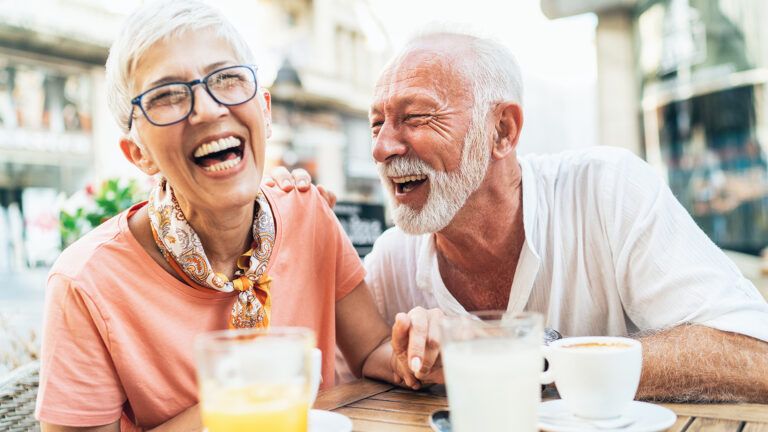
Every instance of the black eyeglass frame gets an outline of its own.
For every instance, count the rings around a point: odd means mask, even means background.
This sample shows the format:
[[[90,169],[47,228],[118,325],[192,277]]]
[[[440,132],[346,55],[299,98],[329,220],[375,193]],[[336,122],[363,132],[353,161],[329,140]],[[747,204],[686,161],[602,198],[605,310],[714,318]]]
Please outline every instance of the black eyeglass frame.
[[[214,70],[204,77],[187,82],[172,82],[164,83],[146,90],[131,100],[132,109],[129,117],[128,130],[131,130],[135,107],[139,107],[145,118],[152,124],[160,127],[173,125],[186,120],[194,109],[195,97],[194,86],[202,84],[206,92],[213,100],[221,105],[228,106],[235,106],[243,104],[253,99],[258,92],[257,67],[254,65],[233,65]],[[191,99],[189,110],[181,119],[168,123],[157,123],[152,120],[145,110],[141,103],[143,97],[156,89],[171,85],[185,85],[189,90]],[[236,103],[225,103],[218,99],[210,90],[208,86],[208,80],[214,75],[226,70],[236,68],[245,68],[249,70],[253,76],[254,90],[253,94],[244,101]]]

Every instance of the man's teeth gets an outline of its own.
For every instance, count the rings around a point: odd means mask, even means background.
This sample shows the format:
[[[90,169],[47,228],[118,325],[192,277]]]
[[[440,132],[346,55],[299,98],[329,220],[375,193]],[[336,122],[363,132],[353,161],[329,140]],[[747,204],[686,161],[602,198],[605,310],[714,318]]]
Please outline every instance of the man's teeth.
[[[243,159],[238,156],[236,158],[220,162],[209,166],[203,167],[204,170],[210,172],[215,172],[224,170],[232,168],[238,164]]]
[[[237,138],[229,136],[231,137],[227,137],[207,143],[203,144],[196,149],[194,153],[194,157],[198,158],[214,153],[231,148],[237,147],[240,145],[240,141]]]
[[[415,181],[419,181],[426,180],[428,176],[424,175],[413,175],[409,176],[393,178],[392,177],[392,181],[397,184],[401,184]]]

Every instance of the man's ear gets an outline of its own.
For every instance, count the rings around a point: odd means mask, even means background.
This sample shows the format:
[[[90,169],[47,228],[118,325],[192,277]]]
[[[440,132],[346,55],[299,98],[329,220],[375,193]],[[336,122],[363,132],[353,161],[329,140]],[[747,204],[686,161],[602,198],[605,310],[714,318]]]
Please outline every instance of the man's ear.
[[[147,153],[138,144],[128,137],[123,137],[120,141],[120,147],[122,152],[127,160],[139,168],[141,171],[150,176],[158,173],[160,171]]]
[[[270,138],[272,133],[271,124],[271,94],[266,90],[262,90],[263,102],[263,110],[265,129],[265,138],[268,139]]]
[[[523,123],[523,113],[522,108],[519,104],[512,102],[504,102],[497,105],[493,111],[494,125],[495,131],[492,152],[493,159],[497,160],[505,158],[514,152],[518,143]]]

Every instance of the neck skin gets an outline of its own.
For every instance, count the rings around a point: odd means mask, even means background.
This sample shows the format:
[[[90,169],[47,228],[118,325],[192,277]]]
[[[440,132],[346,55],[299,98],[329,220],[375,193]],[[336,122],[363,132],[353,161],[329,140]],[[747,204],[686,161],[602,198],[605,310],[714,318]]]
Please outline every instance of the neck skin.
[[[496,272],[503,268],[508,269],[512,259],[515,269],[525,238],[523,226],[522,191],[522,174],[516,156],[492,161],[484,180],[477,190],[470,196],[465,204],[446,228],[435,234],[437,253],[451,265],[464,274]]]
[[[199,237],[207,257],[216,272],[221,272],[230,279],[236,269],[236,262],[239,256],[251,247],[252,239],[251,231],[253,224],[255,200],[250,202],[246,205],[223,209],[202,209],[192,206],[178,194],[176,197],[185,217]]]

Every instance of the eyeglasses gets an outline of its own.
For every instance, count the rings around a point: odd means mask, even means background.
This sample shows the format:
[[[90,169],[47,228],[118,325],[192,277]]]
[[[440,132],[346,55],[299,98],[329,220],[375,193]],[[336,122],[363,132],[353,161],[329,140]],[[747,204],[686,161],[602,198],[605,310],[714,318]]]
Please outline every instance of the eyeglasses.
[[[163,84],[148,90],[131,100],[132,106],[138,106],[149,122],[156,126],[167,126],[178,123],[186,119],[192,112],[194,105],[194,86],[202,84],[213,100],[222,105],[229,106],[236,106],[249,101],[256,95],[257,89],[255,66],[238,65],[217,69],[203,78],[187,82],[175,82]],[[129,119],[128,130],[132,127],[133,113],[133,108]]]

